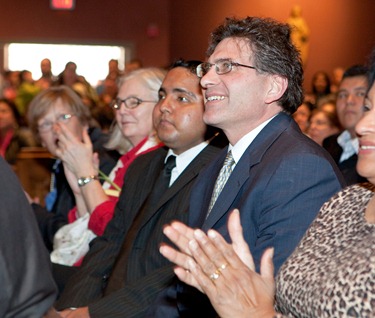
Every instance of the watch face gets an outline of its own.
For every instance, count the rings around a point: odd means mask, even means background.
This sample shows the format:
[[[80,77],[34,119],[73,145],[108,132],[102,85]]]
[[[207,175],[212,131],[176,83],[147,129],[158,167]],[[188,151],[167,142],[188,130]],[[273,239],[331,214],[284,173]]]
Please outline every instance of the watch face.
[[[77,180],[77,182],[79,186],[83,186],[87,184],[88,183],[93,180],[97,180],[99,178],[96,176],[90,176],[86,177],[82,177]]]
[[[78,181],[78,185],[80,186],[84,185],[84,178],[79,178]]]

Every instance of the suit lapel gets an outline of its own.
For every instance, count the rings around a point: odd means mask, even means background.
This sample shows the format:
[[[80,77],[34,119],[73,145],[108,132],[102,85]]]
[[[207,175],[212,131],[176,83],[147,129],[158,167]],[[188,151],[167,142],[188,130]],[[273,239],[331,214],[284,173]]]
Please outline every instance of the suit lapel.
[[[209,145],[203,149],[193,160],[185,169],[175,181],[170,188],[167,189],[160,199],[158,203],[153,208],[147,209],[147,213],[143,217],[142,226],[147,223],[152,216],[165,204],[170,200],[183,188],[197,176],[205,165],[211,161],[213,157],[217,152],[217,148],[216,148]]]
[[[142,179],[149,181],[142,184],[141,191],[137,188],[137,192],[132,191],[133,193],[131,194],[132,198],[130,201],[132,203],[131,207],[128,202],[125,201],[126,217],[124,218],[125,226],[126,228],[131,225],[136,216],[140,212],[141,208],[147,201],[147,199],[153,188],[155,182],[164,166],[164,161],[167,151],[165,148],[161,148],[156,150],[152,160],[148,160],[149,164],[143,172],[146,171],[146,175],[142,175]],[[124,186],[131,186],[124,183]],[[137,178],[141,178],[138,175]],[[142,171],[139,172],[142,173]]]
[[[267,150],[280,135],[290,124],[291,120],[289,116],[283,113],[281,113],[268,123],[253,141],[243,154],[240,160],[236,165],[232,173],[212,209],[210,214],[203,224],[203,229],[206,230],[213,227],[215,223],[219,221],[225,214],[234,208],[233,203],[238,195],[240,194],[240,190],[245,182],[252,177],[251,172],[252,167],[261,162],[262,158]],[[224,156],[221,163],[223,165]]]

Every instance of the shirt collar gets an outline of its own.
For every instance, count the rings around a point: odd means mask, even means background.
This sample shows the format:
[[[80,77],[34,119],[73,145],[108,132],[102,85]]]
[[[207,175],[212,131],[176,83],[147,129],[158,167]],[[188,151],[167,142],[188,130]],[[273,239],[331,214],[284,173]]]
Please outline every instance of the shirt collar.
[[[358,153],[359,147],[358,137],[352,138],[349,132],[350,131],[345,130],[338,136],[337,141],[337,142],[343,150],[339,162],[345,161],[345,160]]]
[[[172,171],[170,186],[178,177],[192,161],[208,144],[208,140],[203,142],[193,147],[178,155],[175,154],[172,149],[169,149],[166,157],[165,158],[164,163],[165,163],[168,157],[172,155],[176,156],[176,166]]]
[[[235,164],[237,164],[241,158],[243,154],[249,146],[261,131],[273,118],[277,116],[277,114],[269,119],[262,123],[254,129],[242,137],[234,146],[230,144],[229,143],[228,151],[232,150],[232,155],[235,161]]]

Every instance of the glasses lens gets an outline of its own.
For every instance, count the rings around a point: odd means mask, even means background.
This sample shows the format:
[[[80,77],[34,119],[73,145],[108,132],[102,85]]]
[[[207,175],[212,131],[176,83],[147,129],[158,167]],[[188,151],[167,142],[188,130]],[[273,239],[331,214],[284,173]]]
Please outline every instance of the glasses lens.
[[[212,66],[215,64],[211,64],[207,62],[200,64],[197,68],[197,75],[200,77],[202,77],[206,75],[209,71],[211,67]],[[200,76],[198,74],[198,68],[200,68]]]
[[[52,127],[53,123],[49,121],[47,121],[39,125],[38,126],[38,130],[41,132],[45,132],[49,131]]]
[[[57,122],[65,122],[69,120],[72,116],[71,114],[63,114],[57,117]]]
[[[135,97],[130,97],[124,100],[126,106],[131,109],[136,107],[143,102],[139,99]]]
[[[216,70],[217,74],[222,75],[220,74],[225,74],[231,71],[232,67],[232,66],[231,62],[227,61],[221,61],[216,63]]]

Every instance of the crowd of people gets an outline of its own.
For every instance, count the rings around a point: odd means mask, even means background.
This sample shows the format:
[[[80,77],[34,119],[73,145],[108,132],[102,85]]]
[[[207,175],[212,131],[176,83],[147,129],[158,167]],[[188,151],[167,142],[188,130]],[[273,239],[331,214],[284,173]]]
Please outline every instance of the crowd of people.
[[[179,59],[166,68],[144,67],[137,59],[126,73],[119,72],[117,60],[109,60],[109,74],[95,90],[84,78],[76,73],[77,65],[69,61],[60,76],[53,76],[49,59],[41,61],[42,78],[34,82],[29,71],[21,71],[16,78],[11,71],[7,74],[9,81],[0,100],[0,156],[0,169],[11,185],[2,188],[1,274],[7,286],[0,295],[7,305],[1,306],[0,313],[5,317],[202,317],[371,317],[375,315],[375,205],[374,200],[375,164],[375,48],[368,65],[352,65],[333,80],[323,71],[315,73],[311,94],[303,94],[303,67],[298,49],[293,45],[290,25],[267,18],[247,17],[242,19],[228,18],[212,32],[205,61]],[[10,167],[16,163],[18,149],[36,145],[44,147],[55,157],[51,172],[51,187],[45,202],[37,202],[25,194]]]

